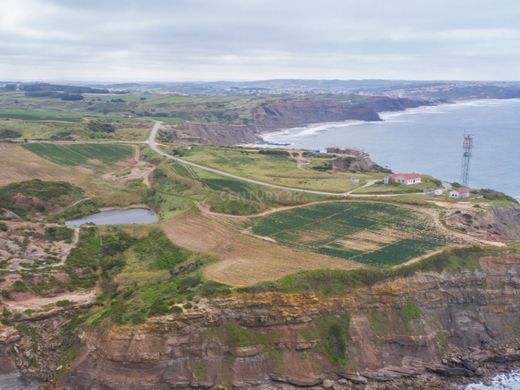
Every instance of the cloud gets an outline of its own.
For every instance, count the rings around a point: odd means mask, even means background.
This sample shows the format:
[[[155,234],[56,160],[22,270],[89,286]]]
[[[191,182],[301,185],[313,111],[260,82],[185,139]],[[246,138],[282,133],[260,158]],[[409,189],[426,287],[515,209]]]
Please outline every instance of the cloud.
[[[3,0],[0,4],[0,79],[35,79],[102,80],[198,80],[281,78],[347,78],[466,79],[518,79],[520,2],[514,0],[501,0],[499,6],[486,0],[397,0],[393,1],[379,0],[247,0],[127,0]]]

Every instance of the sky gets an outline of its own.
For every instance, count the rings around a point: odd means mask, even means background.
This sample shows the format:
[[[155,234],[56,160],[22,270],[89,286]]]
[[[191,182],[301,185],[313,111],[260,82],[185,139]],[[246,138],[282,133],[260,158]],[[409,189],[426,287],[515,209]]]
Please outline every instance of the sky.
[[[0,0],[0,80],[149,81],[238,80],[252,80],[286,78],[329,79],[514,80],[520,80],[520,0],[141,0]]]

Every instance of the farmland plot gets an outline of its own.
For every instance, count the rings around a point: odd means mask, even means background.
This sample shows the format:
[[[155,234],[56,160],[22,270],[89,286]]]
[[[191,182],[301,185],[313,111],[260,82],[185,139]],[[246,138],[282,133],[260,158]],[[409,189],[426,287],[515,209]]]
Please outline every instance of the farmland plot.
[[[23,145],[26,149],[46,159],[61,165],[74,166],[98,162],[98,163],[109,164],[131,157],[132,153],[132,147],[127,145],[111,144],[76,144],[64,145],[31,143]]]
[[[283,244],[327,255],[373,265],[396,265],[448,244],[452,241],[437,229],[429,217],[411,209],[388,204],[372,202],[340,202],[323,204],[283,211],[266,216],[253,219],[247,226],[254,234],[269,237]]]

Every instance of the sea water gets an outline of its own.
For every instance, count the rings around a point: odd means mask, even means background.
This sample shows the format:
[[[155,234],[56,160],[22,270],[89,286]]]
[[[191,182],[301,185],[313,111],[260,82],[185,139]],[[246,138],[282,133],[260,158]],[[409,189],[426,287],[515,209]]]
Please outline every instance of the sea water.
[[[270,143],[287,144],[291,147],[325,151],[328,146],[349,147],[357,147],[369,153],[374,161],[383,166],[387,166],[395,172],[416,172],[429,174],[440,179],[452,182],[460,180],[463,134],[471,134],[474,138],[474,147],[470,171],[470,186],[474,188],[490,188],[498,190],[520,199],[520,98],[506,100],[480,100],[433,106],[421,107],[400,112],[381,113],[382,122],[370,122],[356,121],[348,123],[322,124],[300,128],[290,129],[264,135],[264,140]]]

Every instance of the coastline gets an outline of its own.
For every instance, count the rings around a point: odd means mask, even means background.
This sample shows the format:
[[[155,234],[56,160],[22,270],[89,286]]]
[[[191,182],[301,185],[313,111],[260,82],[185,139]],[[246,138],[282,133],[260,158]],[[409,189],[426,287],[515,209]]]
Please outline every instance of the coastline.
[[[321,122],[311,123],[305,126],[289,128],[285,128],[267,132],[261,133],[259,135],[263,142],[261,143],[240,144],[236,146],[251,147],[277,147],[291,149],[291,144],[284,144],[269,140],[270,137],[275,137],[279,135],[289,135],[294,138],[306,135],[312,135],[323,132],[333,128],[355,126],[378,122],[386,122],[398,117],[405,115],[431,111],[432,113],[443,107],[493,105],[506,101],[520,101],[519,97],[509,99],[472,99],[451,101],[444,103],[432,105],[425,105],[398,111],[385,111],[377,112],[382,121],[349,120],[337,122]]]

